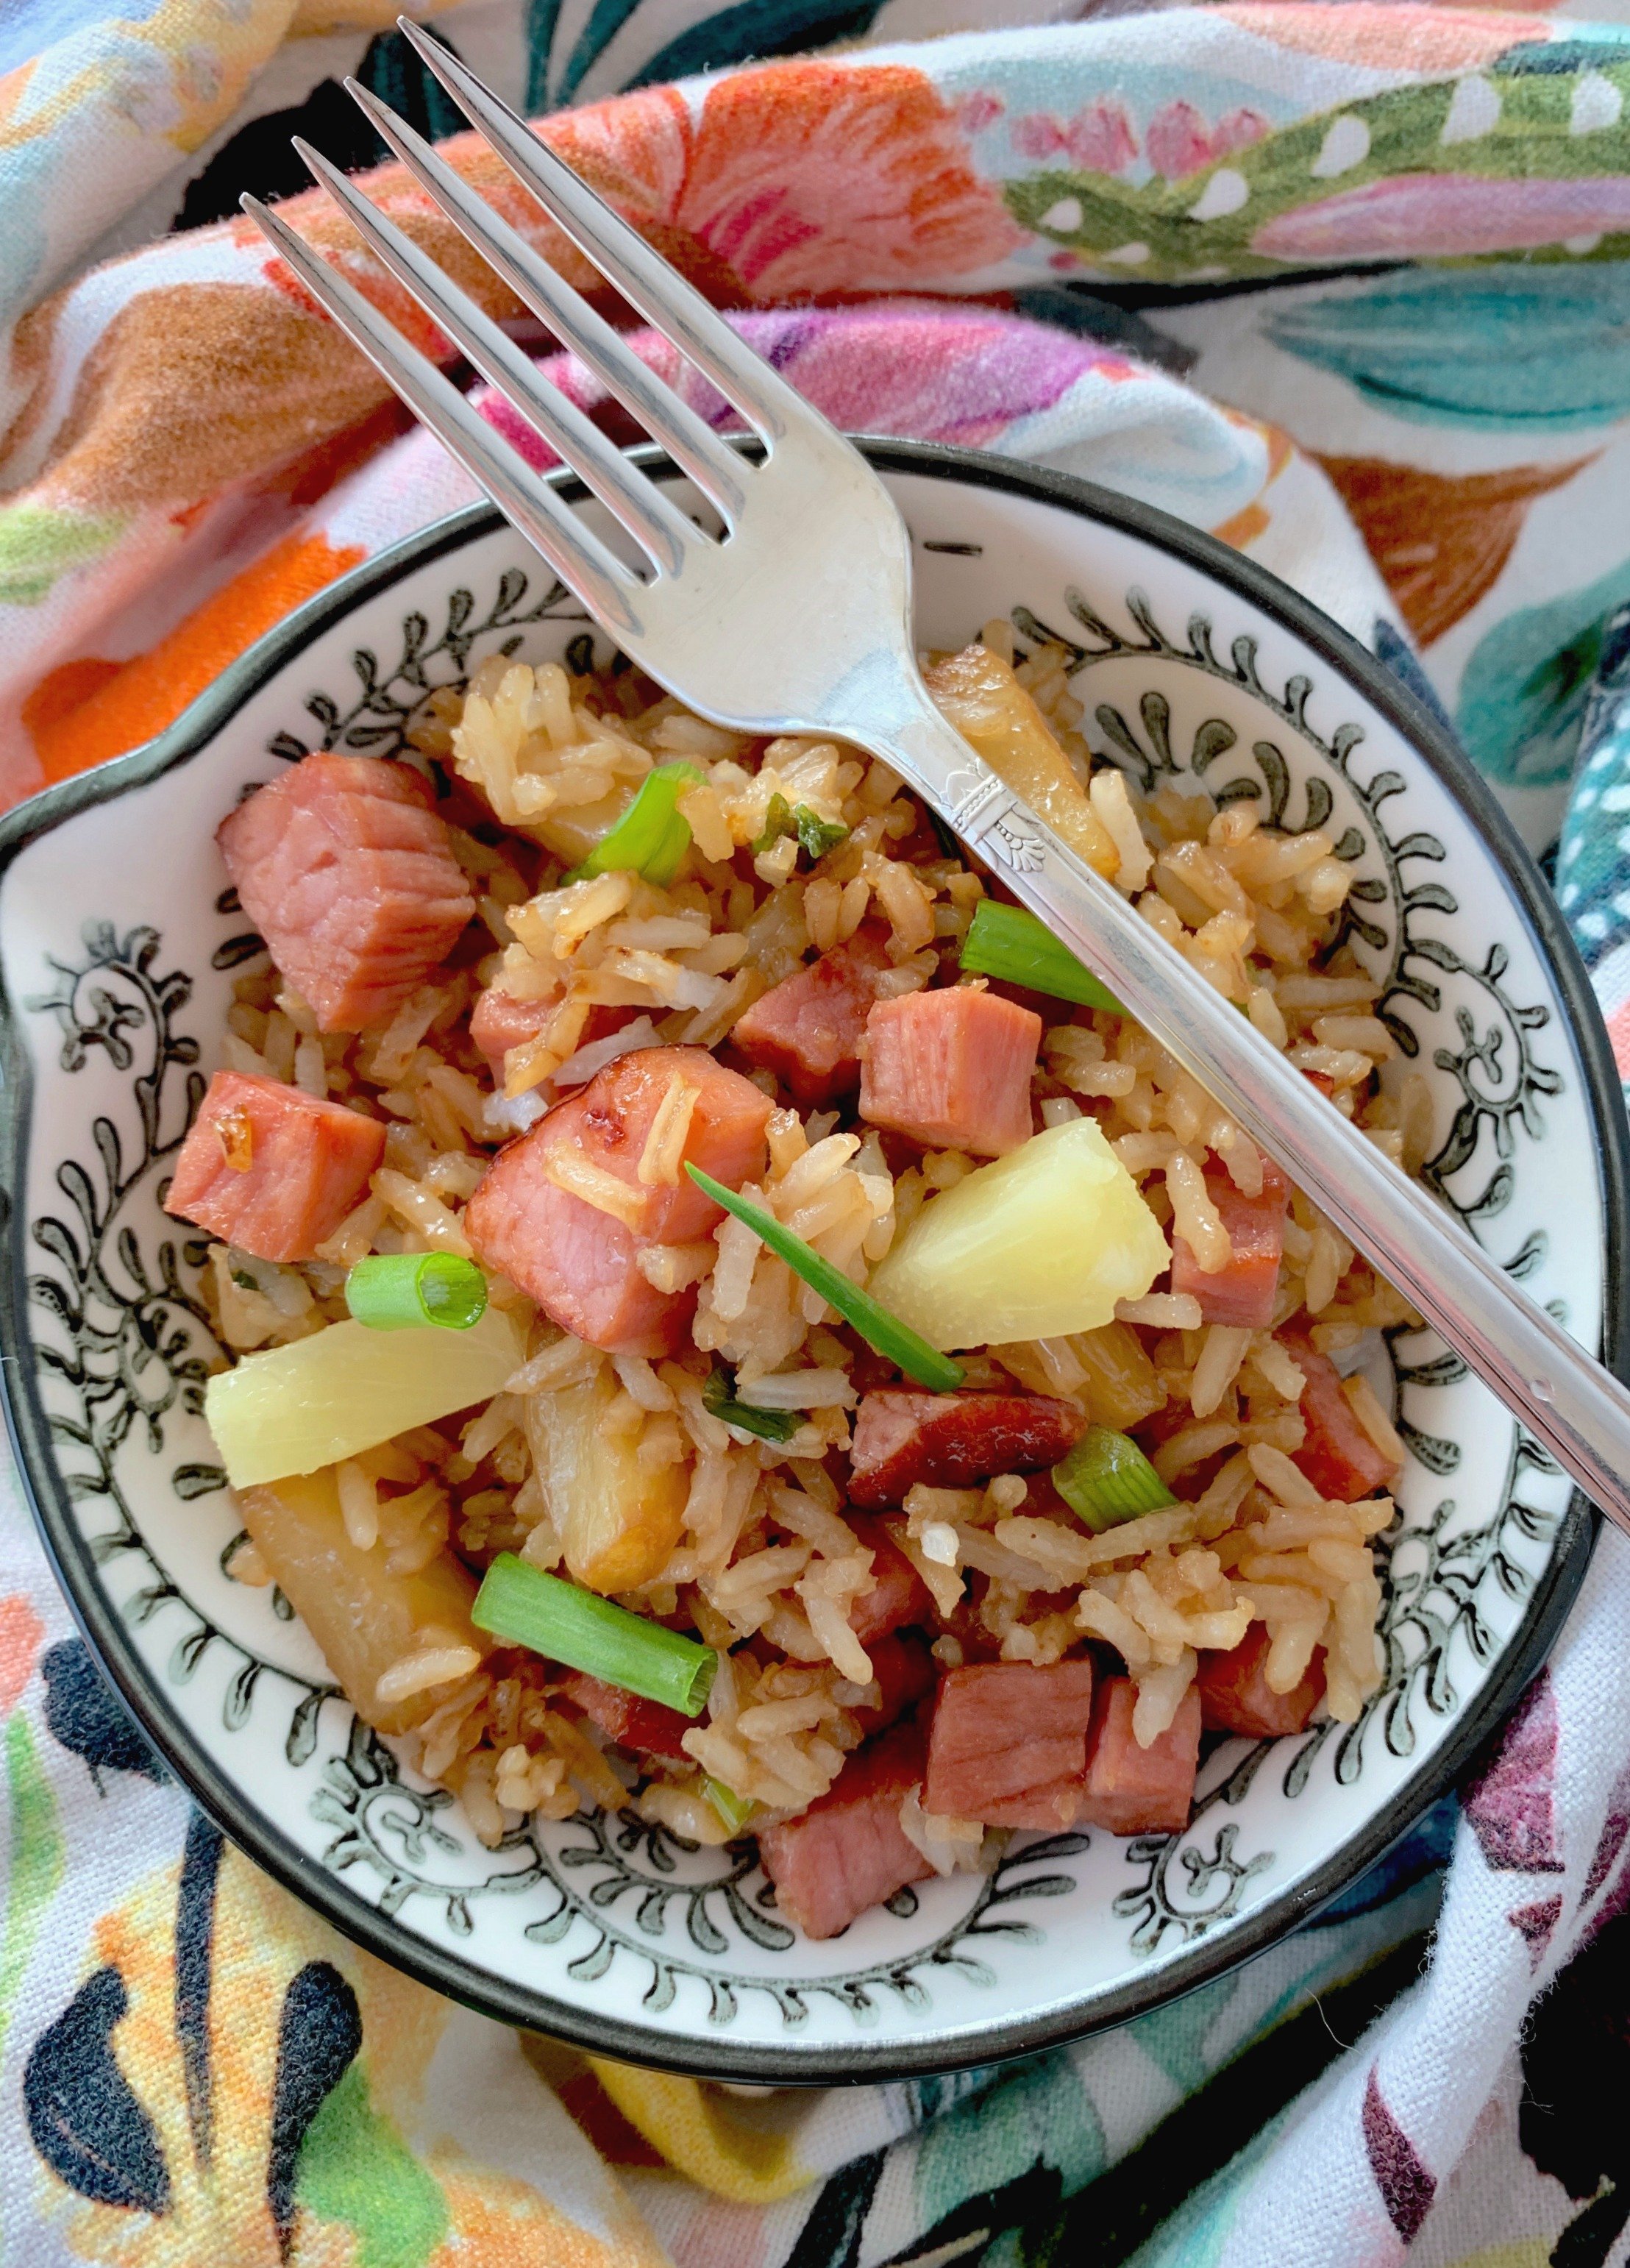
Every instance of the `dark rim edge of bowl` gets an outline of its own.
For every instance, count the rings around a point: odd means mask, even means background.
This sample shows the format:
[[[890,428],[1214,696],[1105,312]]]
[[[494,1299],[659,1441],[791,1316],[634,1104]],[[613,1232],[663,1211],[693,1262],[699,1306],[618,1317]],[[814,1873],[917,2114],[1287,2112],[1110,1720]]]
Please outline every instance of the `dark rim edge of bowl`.
[[[634,2022],[603,2017],[500,1978],[400,1927],[257,1813],[203,1747],[151,1675],[97,1580],[50,1448],[27,1317],[23,1189],[27,1159],[33,1068],[10,1002],[0,983],[0,1190],[10,1215],[11,1263],[0,1295],[5,1424],[43,1546],[78,1627],[127,1709],[190,1794],[246,1855],[356,1942],[424,1984],[494,2020],[551,2034],[588,2051],[696,2077],[787,2086],[869,2083],[935,2075],[1035,2053],[1122,2024],[1247,1962],[1339,1896],[1455,1784],[1544,1661],[1582,1585],[1602,1518],[1576,1490],[1516,1631],[1488,1679],[1420,1771],[1326,1860],[1220,1935],[1152,1965],[1141,1978],[1019,2022],[956,2026],[947,2035],[876,2052],[863,2042],[812,2049],[676,2039]],[[1116,528],[1171,555],[1232,591],[1318,654],[1399,732],[1480,831],[1571,1019],[1567,1035],[1590,1107],[1606,1233],[1603,1345],[1614,1373],[1630,1379],[1630,1309],[1619,1295],[1630,1202],[1630,1126],[1601,1012],[1556,902],[1493,795],[1433,713],[1376,657],[1274,574],[1165,512],[1075,476],[937,444],[857,437],[878,468],[1004,490]],[[256,689],[361,601],[505,524],[496,508],[477,503],[430,525],[338,579],[261,638],[152,743],[44,792],[0,819],[0,885],[18,852],[64,821],[198,755]],[[653,471],[671,471],[660,450],[631,453]],[[568,501],[584,496],[580,482],[555,475]]]

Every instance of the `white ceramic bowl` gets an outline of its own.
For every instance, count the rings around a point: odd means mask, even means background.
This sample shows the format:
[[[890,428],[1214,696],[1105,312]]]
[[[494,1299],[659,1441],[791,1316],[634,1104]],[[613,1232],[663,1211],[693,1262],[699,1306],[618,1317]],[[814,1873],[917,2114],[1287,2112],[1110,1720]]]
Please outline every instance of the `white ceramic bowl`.
[[[255,646],[155,745],[34,799],[0,824],[0,969],[6,1000],[3,1178],[11,1243],[0,1322],[11,1425],[46,1542],[88,1637],[146,1733],[226,1832],[270,1872],[382,1957],[488,2013],[627,2058],[742,2080],[819,2080],[936,2072],[1043,2046],[1149,2008],[1259,1949],[1347,1885],[1451,1781],[1539,1663],[1582,1574],[1594,1519],[1546,1458],[1430,1336],[1394,1335],[1380,1384],[1411,1447],[1384,1604],[1385,1683],[1361,1720],[1269,1744],[1225,1740],[1203,1761],[1193,1820],[1183,1835],[1120,1840],[1098,1831],[1017,1839],[991,1880],[932,1881],[813,1946],[777,1917],[750,1848],[697,1852],[626,1815],[526,1829],[488,1852],[444,1793],[423,1788],[334,1692],[317,1648],[276,1594],[232,1584],[222,1561],[239,1527],[199,1409],[211,1340],[191,1285],[205,1248],[158,1207],[170,1161],[217,1053],[233,969],[253,949],[212,839],[239,793],[312,746],[393,753],[420,703],[496,650],[541,661],[588,634],[582,611],[496,514],[481,508],[444,521],[340,582]],[[1618,1085],[1591,996],[1549,895],[1467,765],[1389,671],[1272,578],[1164,516],[1078,482],[943,448],[872,446],[914,534],[921,643],[957,646],[994,615],[1070,643],[1090,740],[1142,778],[1188,771],[1287,825],[1325,827],[1354,867],[1356,947],[1388,983],[1383,1010],[1436,1100],[1435,1187],[1512,1272],[1621,1366],[1626,1159]]]

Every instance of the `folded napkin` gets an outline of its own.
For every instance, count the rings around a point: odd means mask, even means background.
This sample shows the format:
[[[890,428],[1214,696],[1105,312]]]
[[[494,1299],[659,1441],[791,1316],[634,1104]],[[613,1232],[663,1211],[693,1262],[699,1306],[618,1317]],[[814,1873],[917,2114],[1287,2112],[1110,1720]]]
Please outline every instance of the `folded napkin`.
[[[1556,850],[1559,893],[1630,1069],[1630,33],[1531,13],[1283,0],[998,28],[981,0],[758,0],[711,14],[693,0],[481,0],[442,12],[438,28],[713,297],[811,398],[848,427],[956,440],[1090,475],[1215,532],[1322,604],[1447,715],[1537,850]],[[1178,2004],[1073,2050],[949,2080],[752,2099],[518,2039],[382,1968],[274,1887],[193,1811],[102,1685],[43,1565],[11,1470],[0,1477],[0,1707],[7,1821],[0,1983],[0,2224],[16,2261],[554,2268],[870,2268],[884,2262],[1139,2262],[1145,2268],[1377,2268],[1403,2257],[1505,2268],[1621,2259],[1630,2190],[1619,2106],[1630,2021],[1630,1696],[1620,1668],[1630,1577],[1610,1534],[1552,1661],[1475,1777],[1312,1926]],[[290,608],[470,493],[235,213],[239,190],[295,191],[290,130],[365,168],[381,154],[335,84],[352,70],[437,136],[458,122],[373,0],[26,0],[0,24],[0,798],[7,801],[147,740]],[[370,187],[499,314],[516,310],[386,166]],[[449,154],[583,282],[581,267],[465,136]],[[285,208],[312,240],[345,251],[344,226],[313,194]],[[617,429],[586,372],[553,373]],[[403,313],[352,246],[350,272]]]

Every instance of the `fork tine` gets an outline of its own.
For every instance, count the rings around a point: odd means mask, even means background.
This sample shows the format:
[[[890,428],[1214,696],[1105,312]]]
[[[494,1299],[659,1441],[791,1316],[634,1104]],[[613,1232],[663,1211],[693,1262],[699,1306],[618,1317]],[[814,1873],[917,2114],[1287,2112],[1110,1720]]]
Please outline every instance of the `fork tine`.
[[[613,636],[640,637],[644,629],[637,607],[643,586],[558,497],[547,482],[515,454],[437,366],[400,336],[353,287],[273,212],[248,194],[239,204],[342,331],[371,358],[399,395],[533,544],[559,577]]]
[[[703,540],[658,486],[634,469],[620,452],[565,394],[541,380],[530,360],[481,310],[459,292],[426,254],[384,216],[322,155],[297,136],[293,145],[309,169],[381,261],[500,393],[525,416],[645,549],[660,572],[676,573],[687,545]]]
[[[410,128],[370,90],[348,77],[345,86],[408,170],[521,298],[606,386],[734,526],[745,504],[743,460],[630,350],[616,331]]]
[[[440,42],[404,15],[397,25],[421,58],[528,190],[609,281],[746,416],[770,446],[812,415],[798,395],[724,323],[714,308]]]

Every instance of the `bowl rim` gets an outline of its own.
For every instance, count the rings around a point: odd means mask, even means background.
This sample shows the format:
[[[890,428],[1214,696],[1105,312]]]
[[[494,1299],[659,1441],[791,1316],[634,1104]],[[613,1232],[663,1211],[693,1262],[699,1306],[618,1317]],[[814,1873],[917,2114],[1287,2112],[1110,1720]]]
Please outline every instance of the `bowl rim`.
[[[1602,1519],[1577,1489],[1559,1523],[1553,1551],[1506,1654],[1422,1770],[1320,1865],[1230,1927],[1114,1987],[1033,2017],[969,2025],[881,2049],[866,2042],[810,2047],[689,2037],[577,2007],[494,1973],[406,1929],[297,1847],[215,1760],[149,1670],[99,1584],[55,1462],[36,1379],[28,1312],[25,1206],[33,1082],[29,1053],[0,980],[0,1227],[10,1260],[0,1285],[0,1393],[20,1480],[54,1573],[82,1634],[125,1707],[190,1796],[254,1862],[355,1942],[419,1982],[492,2020],[552,2035],[586,2051],[694,2077],[783,2086],[875,2083],[943,2074],[1034,2053],[1111,2029],[1175,1999],[1252,1959],[1340,1896],[1451,1787],[1497,1728],[1549,1653],[1582,1582]],[[1161,510],[1072,475],[938,443],[854,436],[877,469],[1004,491],[1135,537],[1226,587],[1313,651],[1396,730],[1480,833],[1568,1012],[1591,1123],[1604,1218],[1604,1359],[1630,1382],[1630,1304],[1619,1296],[1630,1211],[1630,1124],[1602,1014],[1557,902],[1503,811],[1440,718],[1395,674],[1326,615],[1264,567]],[[346,573],[264,634],[151,743],[49,788],[0,817],[0,885],[23,849],[77,815],[154,780],[202,753],[256,690],[349,613],[417,570],[507,525],[496,507],[478,502],[431,523]],[[628,453],[662,477],[676,469],[650,445]],[[562,473],[551,476],[569,503],[585,496],[582,483]]]

